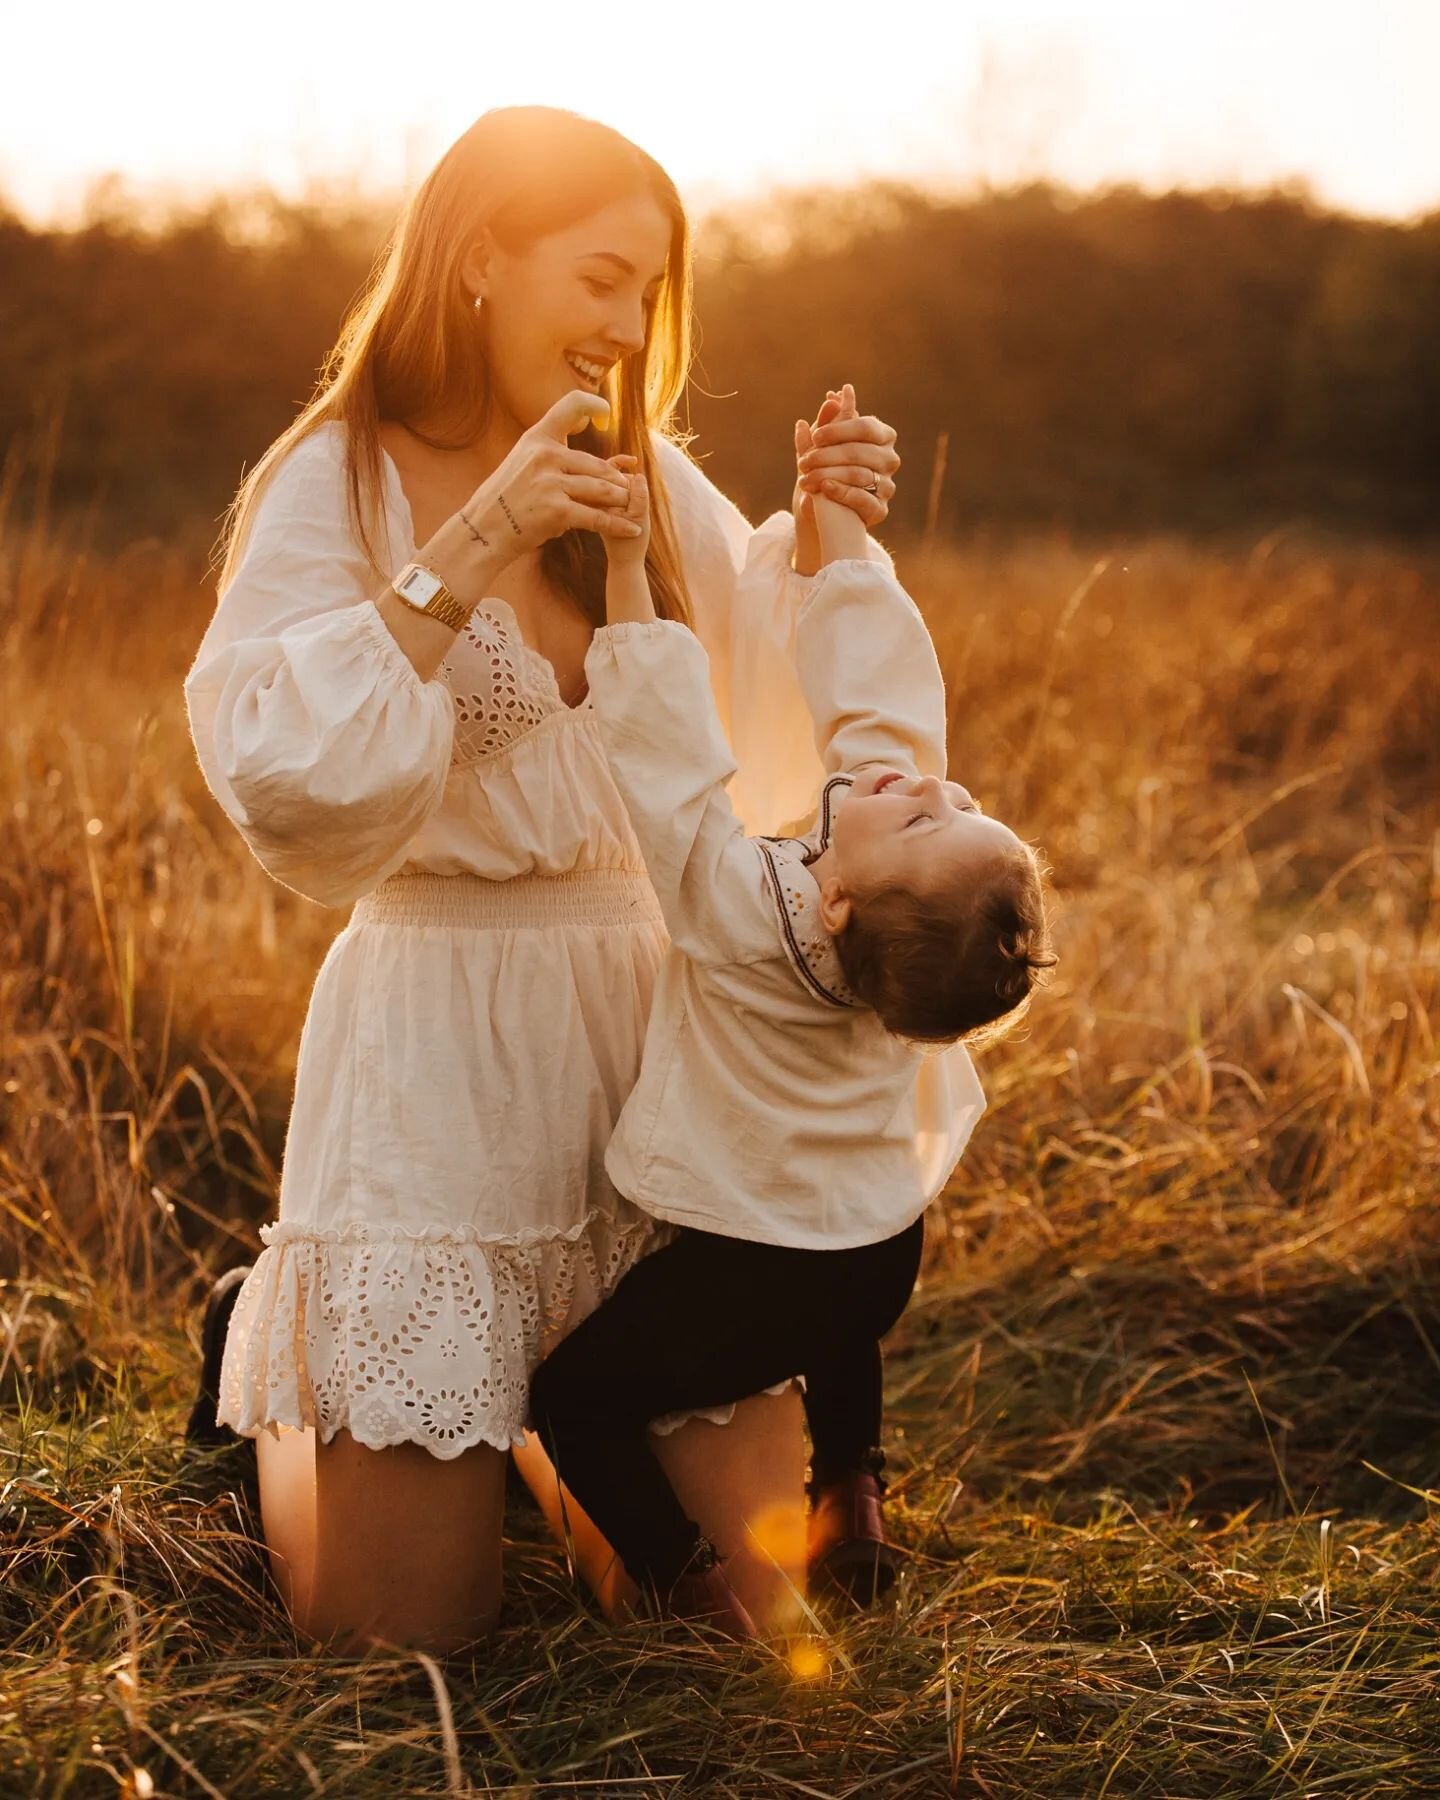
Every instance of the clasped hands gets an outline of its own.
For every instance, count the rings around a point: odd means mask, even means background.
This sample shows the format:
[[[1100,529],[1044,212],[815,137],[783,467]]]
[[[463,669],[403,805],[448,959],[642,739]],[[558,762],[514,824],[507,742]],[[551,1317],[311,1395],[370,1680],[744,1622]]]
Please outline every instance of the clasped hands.
[[[814,512],[814,496],[821,494],[853,510],[870,531],[884,522],[896,490],[895,476],[901,464],[894,428],[872,415],[858,416],[853,385],[847,383],[840,391],[829,391],[814,421],[795,421],[796,482],[792,500],[796,541],[794,567],[802,575],[813,575],[820,566],[821,548]],[[609,460],[627,476],[636,467],[633,458],[618,456]]]

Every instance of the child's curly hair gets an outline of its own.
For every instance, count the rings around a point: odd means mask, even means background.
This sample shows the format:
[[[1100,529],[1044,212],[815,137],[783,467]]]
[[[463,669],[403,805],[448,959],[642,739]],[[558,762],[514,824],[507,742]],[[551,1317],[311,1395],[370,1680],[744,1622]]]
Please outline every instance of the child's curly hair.
[[[1056,964],[1048,935],[1040,859],[1027,845],[995,860],[982,884],[942,889],[924,896],[896,887],[852,901],[850,920],[834,940],[849,985],[894,1035],[919,1042],[988,1041],[1005,1034],[1024,1014],[1039,976]]]

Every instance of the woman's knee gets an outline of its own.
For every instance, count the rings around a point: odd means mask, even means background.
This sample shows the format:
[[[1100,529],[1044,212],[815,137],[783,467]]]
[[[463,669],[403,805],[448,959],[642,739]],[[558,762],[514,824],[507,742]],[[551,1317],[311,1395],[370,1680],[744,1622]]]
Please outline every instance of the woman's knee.
[[[368,1622],[364,1613],[357,1614],[355,1598],[347,1594],[321,1593],[304,1619],[296,1621],[297,1634],[312,1654],[350,1657],[388,1651],[403,1655],[418,1650],[437,1656],[451,1656],[470,1649],[491,1637],[499,1622],[501,1608],[498,1590],[492,1601],[468,1608],[463,1614],[394,1617]]]

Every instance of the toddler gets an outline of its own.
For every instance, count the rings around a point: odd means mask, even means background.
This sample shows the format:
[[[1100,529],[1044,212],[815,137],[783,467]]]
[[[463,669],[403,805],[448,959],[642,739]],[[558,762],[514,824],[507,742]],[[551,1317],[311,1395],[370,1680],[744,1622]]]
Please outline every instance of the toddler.
[[[908,1304],[921,1259],[924,1208],[945,1183],[985,1102],[963,1045],[1019,1015],[1048,956],[1038,859],[1008,827],[983,815],[965,788],[945,780],[945,690],[921,615],[886,568],[867,559],[864,525],[843,505],[816,500],[823,564],[796,618],[796,663],[828,773],[807,838],[746,837],[724,790],[736,768],[714,709],[704,649],[683,624],[656,619],[643,563],[648,537],[608,541],[607,622],[593,637],[586,673],[611,769],[629,812],[673,941],[658,978],[640,1075],[610,1142],[605,1166],[620,1193],[675,1230],[535,1372],[532,1418],[564,1481],[659,1608],[747,1637],[756,1630],[710,1545],[686,1514],[648,1444],[648,1422],[667,1413],[727,1404],[802,1374],[811,1447],[809,1560],[812,1579],[866,1604],[892,1582],[896,1563],[881,1524],[881,1340]],[[648,526],[648,495],[633,476],[629,514]]]

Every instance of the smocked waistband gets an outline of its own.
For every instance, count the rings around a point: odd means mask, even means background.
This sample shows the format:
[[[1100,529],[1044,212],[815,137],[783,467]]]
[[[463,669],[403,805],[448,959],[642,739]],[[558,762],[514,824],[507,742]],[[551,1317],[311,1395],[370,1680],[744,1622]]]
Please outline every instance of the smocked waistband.
[[[648,877],[643,872],[621,869],[594,869],[555,875],[522,875],[501,881],[469,875],[443,876],[425,873],[398,873],[355,903],[351,924],[488,929],[538,929],[575,926],[663,925],[663,919]]]

